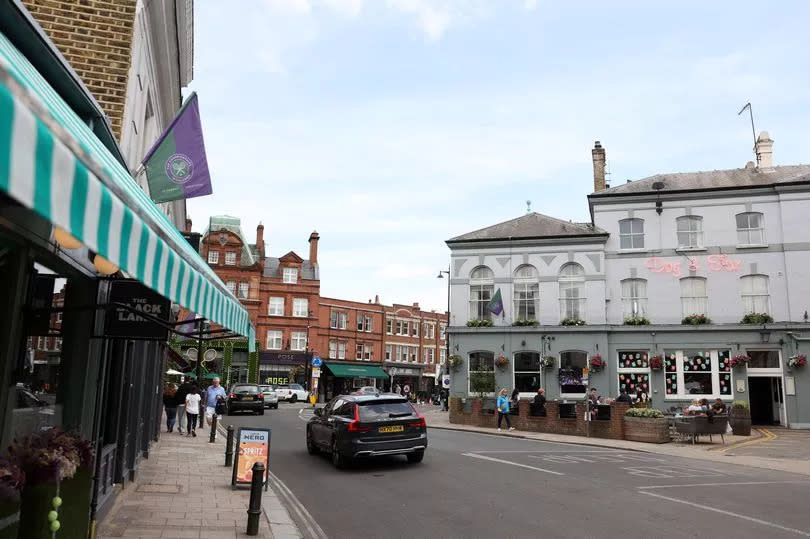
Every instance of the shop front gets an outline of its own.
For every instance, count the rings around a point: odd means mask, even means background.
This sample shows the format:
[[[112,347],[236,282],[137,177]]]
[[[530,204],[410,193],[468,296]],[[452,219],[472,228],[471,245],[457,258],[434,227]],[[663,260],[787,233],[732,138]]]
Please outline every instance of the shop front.
[[[389,378],[386,390],[415,398],[420,390],[423,370],[421,366],[416,365],[412,366],[405,366],[394,363],[386,363],[383,367],[388,374]]]
[[[347,362],[343,363],[330,361],[324,362],[321,372],[321,381],[319,385],[319,394],[326,402],[337,395],[348,394],[363,387],[375,387],[381,390],[384,383],[390,376],[379,366]]]
[[[259,351],[259,382],[268,384],[277,385],[296,383],[306,388],[309,386],[306,382],[307,368],[312,359],[312,352],[284,351]]]

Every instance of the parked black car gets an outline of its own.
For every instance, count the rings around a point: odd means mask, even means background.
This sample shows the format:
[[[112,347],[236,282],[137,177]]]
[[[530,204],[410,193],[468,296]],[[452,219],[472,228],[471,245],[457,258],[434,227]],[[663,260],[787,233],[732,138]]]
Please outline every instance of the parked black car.
[[[373,456],[403,454],[413,463],[422,462],[427,445],[426,421],[406,398],[395,394],[363,395],[354,394],[337,396],[324,407],[316,409],[306,428],[306,441],[308,452],[314,454],[324,451],[330,454],[334,465],[339,468],[348,464],[352,459]]]
[[[237,411],[244,410],[251,411],[260,415],[264,415],[264,397],[258,385],[242,383],[233,385],[227,397],[227,413],[232,414]]]

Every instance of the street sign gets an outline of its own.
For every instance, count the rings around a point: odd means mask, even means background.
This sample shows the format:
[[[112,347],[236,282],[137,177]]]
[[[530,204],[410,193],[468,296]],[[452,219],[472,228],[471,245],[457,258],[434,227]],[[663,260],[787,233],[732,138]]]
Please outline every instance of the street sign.
[[[319,367],[322,365],[322,361],[320,357],[316,356],[312,359],[311,363],[312,367]]]
[[[312,370],[312,378],[319,378],[321,373],[321,369],[318,367],[313,367]]]
[[[271,429],[253,428],[240,428],[237,435],[237,449],[233,467],[232,486],[243,484],[250,484],[252,480],[252,467],[255,462],[264,462],[266,473],[270,472],[269,459]]]

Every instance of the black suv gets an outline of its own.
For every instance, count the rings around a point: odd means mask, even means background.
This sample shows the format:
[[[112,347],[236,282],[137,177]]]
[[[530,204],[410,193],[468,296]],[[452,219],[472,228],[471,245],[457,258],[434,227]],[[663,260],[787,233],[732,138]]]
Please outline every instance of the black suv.
[[[258,384],[245,384],[235,384],[228,393],[227,402],[227,413],[232,414],[237,411],[242,410],[252,411],[261,415],[264,415],[264,397]]]
[[[324,407],[315,410],[315,415],[307,422],[306,437],[307,449],[310,454],[317,454],[322,450],[331,454],[333,464],[339,468],[345,466],[354,458],[385,455],[405,454],[411,463],[421,462],[427,445],[427,437],[425,420],[407,399],[396,394],[362,395],[353,394],[337,396]]]

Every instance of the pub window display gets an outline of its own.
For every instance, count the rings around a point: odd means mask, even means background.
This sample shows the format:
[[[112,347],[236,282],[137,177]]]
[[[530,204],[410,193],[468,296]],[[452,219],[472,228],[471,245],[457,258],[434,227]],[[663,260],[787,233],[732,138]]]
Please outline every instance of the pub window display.
[[[540,354],[536,352],[517,352],[514,356],[514,386],[520,393],[536,393],[541,385],[541,365]]]
[[[569,394],[581,396],[586,393],[588,382],[588,376],[585,370],[587,366],[587,353],[579,351],[568,351],[560,353],[560,366],[558,374],[560,389],[561,394]]]
[[[649,355],[647,351],[640,351],[620,351],[617,358],[618,364],[618,388],[620,393],[623,389],[630,395],[635,396],[638,400],[645,401],[650,392]]]
[[[685,396],[731,396],[731,383],[730,350],[685,350],[683,351],[666,351],[665,356],[665,373],[666,393],[668,397]]]

